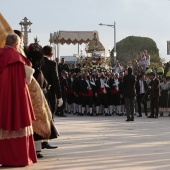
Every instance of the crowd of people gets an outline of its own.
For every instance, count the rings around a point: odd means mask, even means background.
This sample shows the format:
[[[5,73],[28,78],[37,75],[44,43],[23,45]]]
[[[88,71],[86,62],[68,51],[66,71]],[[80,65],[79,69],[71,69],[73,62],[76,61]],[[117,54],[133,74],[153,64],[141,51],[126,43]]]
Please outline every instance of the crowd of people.
[[[81,64],[67,66],[63,57],[60,61],[52,61],[53,51],[52,47],[48,45],[43,47],[38,43],[37,39],[27,47],[23,48],[23,34],[19,31],[14,29],[14,33],[8,35],[6,39],[6,43],[4,48],[0,48],[0,101],[1,105],[0,110],[0,163],[3,166],[25,166],[37,162],[37,158],[42,158],[41,149],[54,149],[58,146],[51,146],[48,140],[56,138],[60,135],[54,123],[54,116],[66,117],[70,114],[81,116],[87,115],[92,116],[98,116],[102,115],[107,116],[117,115],[121,116],[126,115],[127,117],[126,121],[134,121],[135,110],[137,107],[138,117],[142,117],[142,109],[141,105],[143,105],[145,115],[149,118],[158,118],[159,112],[162,117],[165,111],[170,111],[170,103],[169,99],[170,95],[170,85],[169,80],[170,76],[169,72],[164,77],[164,69],[161,62],[155,71],[150,65],[150,57],[145,49],[140,55],[139,60],[133,60],[131,66],[122,67],[119,61],[114,65],[112,72],[105,73],[95,70],[90,74],[87,72],[82,72]],[[147,101],[150,101],[150,116],[148,113]],[[21,146],[16,148],[16,145]]]
[[[150,57],[146,50],[142,51],[144,52],[140,52],[140,56],[138,60],[134,59],[129,66],[123,67],[118,60],[114,67],[112,72],[105,74],[103,72],[99,72],[95,70],[90,74],[87,72],[82,72],[80,66],[78,72],[76,71],[76,67],[73,69],[69,69],[69,66],[66,64],[64,58],[58,64],[58,69],[60,77],[60,81],[62,88],[62,94],[64,94],[64,106],[62,106],[62,111],[60,112],[59,108],[55,114],[58,116],[67,116],[62,113],[72,113],[75,115],[87,115],[94,116],[103,115],[107,116],[116,115],[127,115],[127,121],[134,120],[135,107],[138,113],[137,117],[142,117],[142,112],[141,110],[143,105],[145,115],[149,118],[158,117],[158,113],[160,112],[160,116],[163,116],[163,112],[169,112],[170,105],[169,96],[170,86],[168,72],[164,77],[164,68],[162,63],[160,62],[157,69],[153,69],[150,63]],[[151,110],[151,115],[148,114],[149,107]],[[148,108],[148,101],[150,101],[150,105]],[[71,64],[70,68],[73,68]]]

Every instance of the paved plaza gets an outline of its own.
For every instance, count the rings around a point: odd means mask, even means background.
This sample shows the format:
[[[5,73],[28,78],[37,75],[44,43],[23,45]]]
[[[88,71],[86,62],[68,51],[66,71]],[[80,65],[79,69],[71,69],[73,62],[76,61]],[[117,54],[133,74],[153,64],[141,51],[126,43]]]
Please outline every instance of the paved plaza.
[[[60,148],[49,150],[45,149],[41,151],[45,158],[37,160],[39,162],[34,165],[22,168],[11,168],[13,169],[36,170],[107,170],[170,170],[170,118],[165,113],[164,117],[160,117],[157,119],[149,119],[144,116],[140,118],[136,117],[134,122],[126,122],[126,116],[113,116],[109,117],[101,116],[96,117],[68,115],[68,117],[58,118],[60,117],[55,117],[55,121],[61,135],[58,139],[50,141],[50,145],[56,145]],[[1,169],[10,169],[8,168],[0,168]]]

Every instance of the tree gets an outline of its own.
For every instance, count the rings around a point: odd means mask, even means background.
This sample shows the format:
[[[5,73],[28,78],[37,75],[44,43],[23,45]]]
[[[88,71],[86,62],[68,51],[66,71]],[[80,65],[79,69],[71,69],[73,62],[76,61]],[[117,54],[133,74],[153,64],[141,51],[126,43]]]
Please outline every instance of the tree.
[[[152,39],[145,37],[130,36],[116,43],[117,51],[117,58],[120,62],[127,63],[130,61],[132,61],[134,59],[138,59],[140,51],[147,50],[151,57],[151,62],[159,62],[160,60],[159,53],[159,49],[157,47],[156,43]],[[114,49],[112,49],[111,54],[112,55],[113,55]]]

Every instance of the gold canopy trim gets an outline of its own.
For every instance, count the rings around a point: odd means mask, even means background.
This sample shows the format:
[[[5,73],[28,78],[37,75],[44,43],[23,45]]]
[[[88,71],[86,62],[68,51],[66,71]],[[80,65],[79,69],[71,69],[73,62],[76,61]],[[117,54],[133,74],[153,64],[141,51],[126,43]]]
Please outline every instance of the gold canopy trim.
[[[62,44],[74,44],[74,45],[78,43],[79,44],[86,43],[86,44],[90,42],[94,37],[94,35],[95,33],[98,40],[98,32],[96,31],[57,31],[59,32],[51,33],[50,34],[50,43],[60,44],[64,45]]]

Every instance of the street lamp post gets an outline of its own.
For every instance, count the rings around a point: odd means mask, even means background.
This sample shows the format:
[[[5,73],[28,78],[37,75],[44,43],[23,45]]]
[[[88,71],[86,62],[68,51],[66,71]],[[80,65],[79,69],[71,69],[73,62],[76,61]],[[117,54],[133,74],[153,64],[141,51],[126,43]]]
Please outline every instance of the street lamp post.
[[[113,25],[107,24],[103,24],[101,23],[98,25],[103,26],[108,26],[114,28],[114,62],[115,64],[117,54],[116,49],[116,23],[115,21]]]
[[[30,26],[32,24],[26,17],[19,23],[21,26],[21,32],[25,33],[24,34],[24,46],[27,46],[28,44],[28,33],[32,32],[31,31]]]

